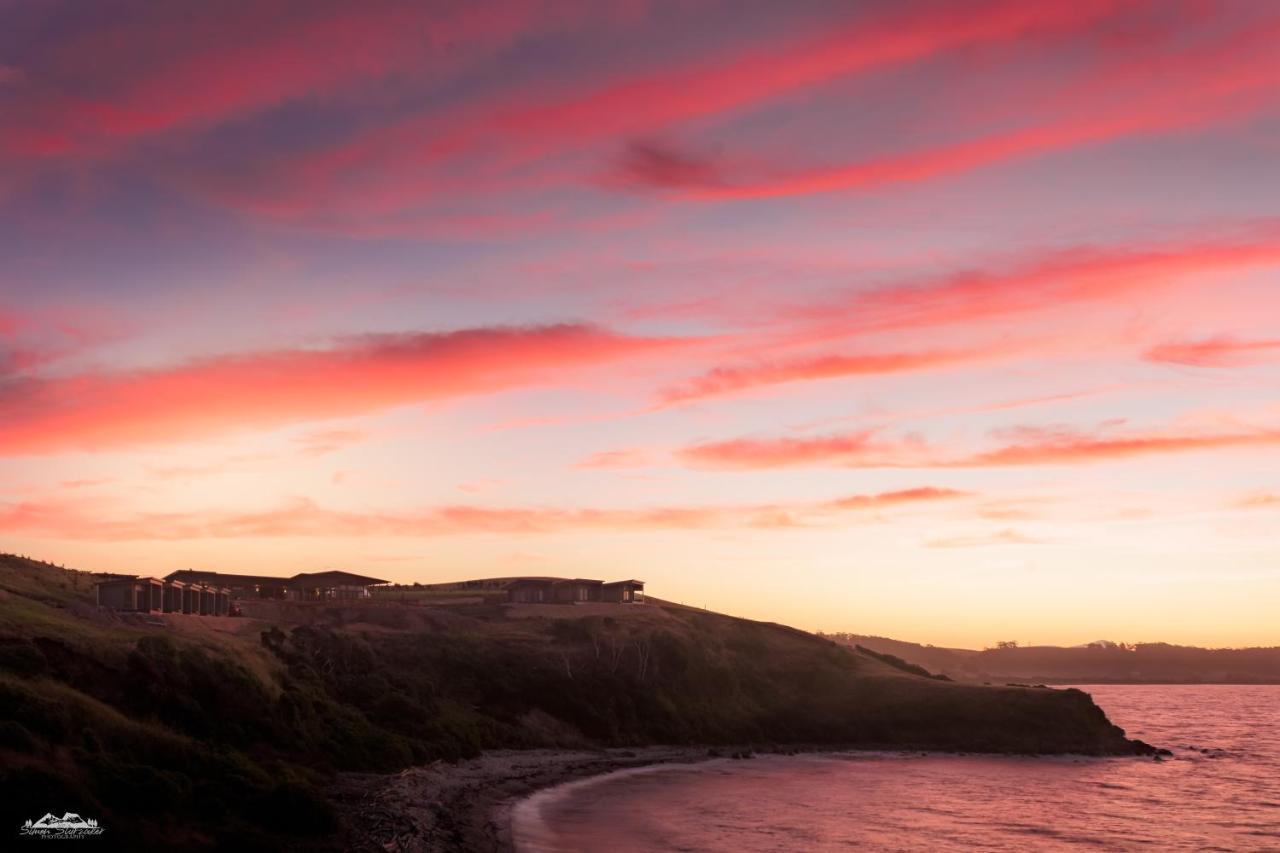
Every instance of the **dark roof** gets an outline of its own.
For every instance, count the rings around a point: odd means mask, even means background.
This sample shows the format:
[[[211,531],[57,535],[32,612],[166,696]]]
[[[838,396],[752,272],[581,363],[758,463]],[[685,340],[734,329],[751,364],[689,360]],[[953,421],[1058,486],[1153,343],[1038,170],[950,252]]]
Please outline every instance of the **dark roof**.
[[[581,578],[537,577],[516,577],[505,581],[505,587],[526,586],[532,585],[551,586],[579,584],[594,585],[604,585],[603,581],[597,579]]]
[[[641,580],[630,579],[626,580],[619,580],[605,583],[604,586],[611,586],[627,584],[642,586],[644,586],[645,582]]]
[[[390,583],[388,581],[343,571],[332,570],[318,573],[301,573],[290,579],[292,585],[301,585],[305,583],[315,583],[319,584],[332,583],[347,585],[358,585],[362,586],[383,584]]]
[[[204,583],[216,582],[229,585],[288,585],[291,579],[277,576],[262,576],[222,573],[210,571],[194,570],[187,570],[172,571],[165,579]]]
[[[387,581],[340,571],[330,571],[315,573],[301,573],[291,577],[246,575],[197,570],[178,570],[166,576],[166,580],[180,580],[185,582],[212,583],[234,586],[245,586],[249,585],[294,587],[315,584],[321,585],[330,584],[363,585],[385,584]]]

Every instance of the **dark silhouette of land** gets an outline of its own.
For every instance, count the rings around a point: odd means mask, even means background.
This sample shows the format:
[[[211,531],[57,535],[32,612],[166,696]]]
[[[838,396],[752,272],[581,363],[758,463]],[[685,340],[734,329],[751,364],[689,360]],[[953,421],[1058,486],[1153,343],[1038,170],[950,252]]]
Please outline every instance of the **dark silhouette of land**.
[[[882,654],[860,651],[802,631],[669,604],[511,605],[485,602],[438,606],[377,599],[361,603],[244,602],[245,617],[119,613],[94,604],[91,576],[23,558],[0,556],[0,825],[13,827],[51,811],[71,811],[96,820],[117,849],[325,850],[381,847],[396,840],[432,849],[467,849],[501,842],[476,831],[496,799],[568,776],[642,762],[764,748],[897,748],[1019,753],[1150,754],[1152,747],[1126,739],[1084,692],[944,681]],[[586,758],[536,763],[541,770],[507,778],[511,763],[490,750],[585,751]],[[397,780],[444,778],[429,797],[387,798]],[[659,755],[643,751],[655,745],[676,747]]]
[[[1211,649],[1156,643],[1131,644],[1101,641],[1077,647],[1025,646],[1005,642],[982,651],[932,646],[880,637],[841,633],[822,635],[850,647],[860,647],[888,655],[957,680],[997,683],[1013,682],[1055,684],[1280,684],[1280,647],[1229,649]]]

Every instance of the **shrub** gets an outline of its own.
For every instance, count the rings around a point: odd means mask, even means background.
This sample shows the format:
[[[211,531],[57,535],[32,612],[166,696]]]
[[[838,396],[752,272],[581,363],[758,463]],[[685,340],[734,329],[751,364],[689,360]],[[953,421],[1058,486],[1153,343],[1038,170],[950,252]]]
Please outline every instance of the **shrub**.
[[[48,665],[48,661],[38,648],[24,640],[15,640],[6,642],[0,642],[0,670],[8,671],[22,676],[33,677],[44,673]]]
[[[0,720],[0,748],[5,748],[24,753],[34,753],[37,745],[35,738],[25,726],[12,720]]]

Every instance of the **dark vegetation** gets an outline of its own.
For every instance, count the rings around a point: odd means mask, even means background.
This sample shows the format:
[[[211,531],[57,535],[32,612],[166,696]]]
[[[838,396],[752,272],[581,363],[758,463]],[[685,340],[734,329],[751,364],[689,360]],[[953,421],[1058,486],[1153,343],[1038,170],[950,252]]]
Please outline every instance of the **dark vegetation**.
[[[510,618],[496,605],[450,608],[447,613],[395,604],[308,610],[307,620],[218,620],[216,632],[197,616],[166,628],[131,622],[88,606],[88,579],[44,564],[0,556],[0,787],[5,833],[51,810],[98,817],[116,846],[128,849],[232,847],[239,850],[324,849],[336,819],[325,788],[338,771],[394,772],[411,765],[473,756],[487,748],[626,746],[656,743],[723,745],[796,743],[1037,753],[1120,753],[1134,749],[1084,693],[943,683],[892,655],[863,653],[793,629],[656,604],[608,615],[551,618],[577,609],[547,607],[548,618]]]
[[[1280,684],[1280,648],[1207,649],[1158,643],[1134,644],[1099,642],[1077,647],[1021,646],[1007,641],[982,651],[936,647],[883,638],[841,633],[824,636],[847,646],[887,655],[957,679],[1003,683],[1010,681],[1069,684],[1136,683],[1176,684],[1183,683]]]
[[[854,644],[854,648],[860,652],[879,660],[902,671],[928,678],[945,681],[953,680],[944,674],[935,674],[931,673],[923,667],[906,661],[892,654],[878,652],[858,644]]]

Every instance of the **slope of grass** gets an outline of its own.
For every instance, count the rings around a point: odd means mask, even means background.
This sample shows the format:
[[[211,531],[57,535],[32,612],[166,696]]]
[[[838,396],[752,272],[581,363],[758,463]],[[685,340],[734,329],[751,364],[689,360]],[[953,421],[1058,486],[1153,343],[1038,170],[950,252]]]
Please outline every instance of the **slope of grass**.
[[[89,605],[89,592],[56,567],[0,557],[0,810],[9,827],[58,809],[99,816],[117,843],[132,849],[232,846],[238,849],[321,849],[333,818],[323,787],[337,770],[393,772],[414,764],[472,756],[487,748],[668,744],[806,743],[1018,752],[1120,753],[1131,747],[1084,693],[952,684],[913,674],[905,667],[796,630],[663,604],[613,608],[458,606],[448,613],[397,603],[266,609],[269,620],[176,616],[160,627],[105,615]]]

